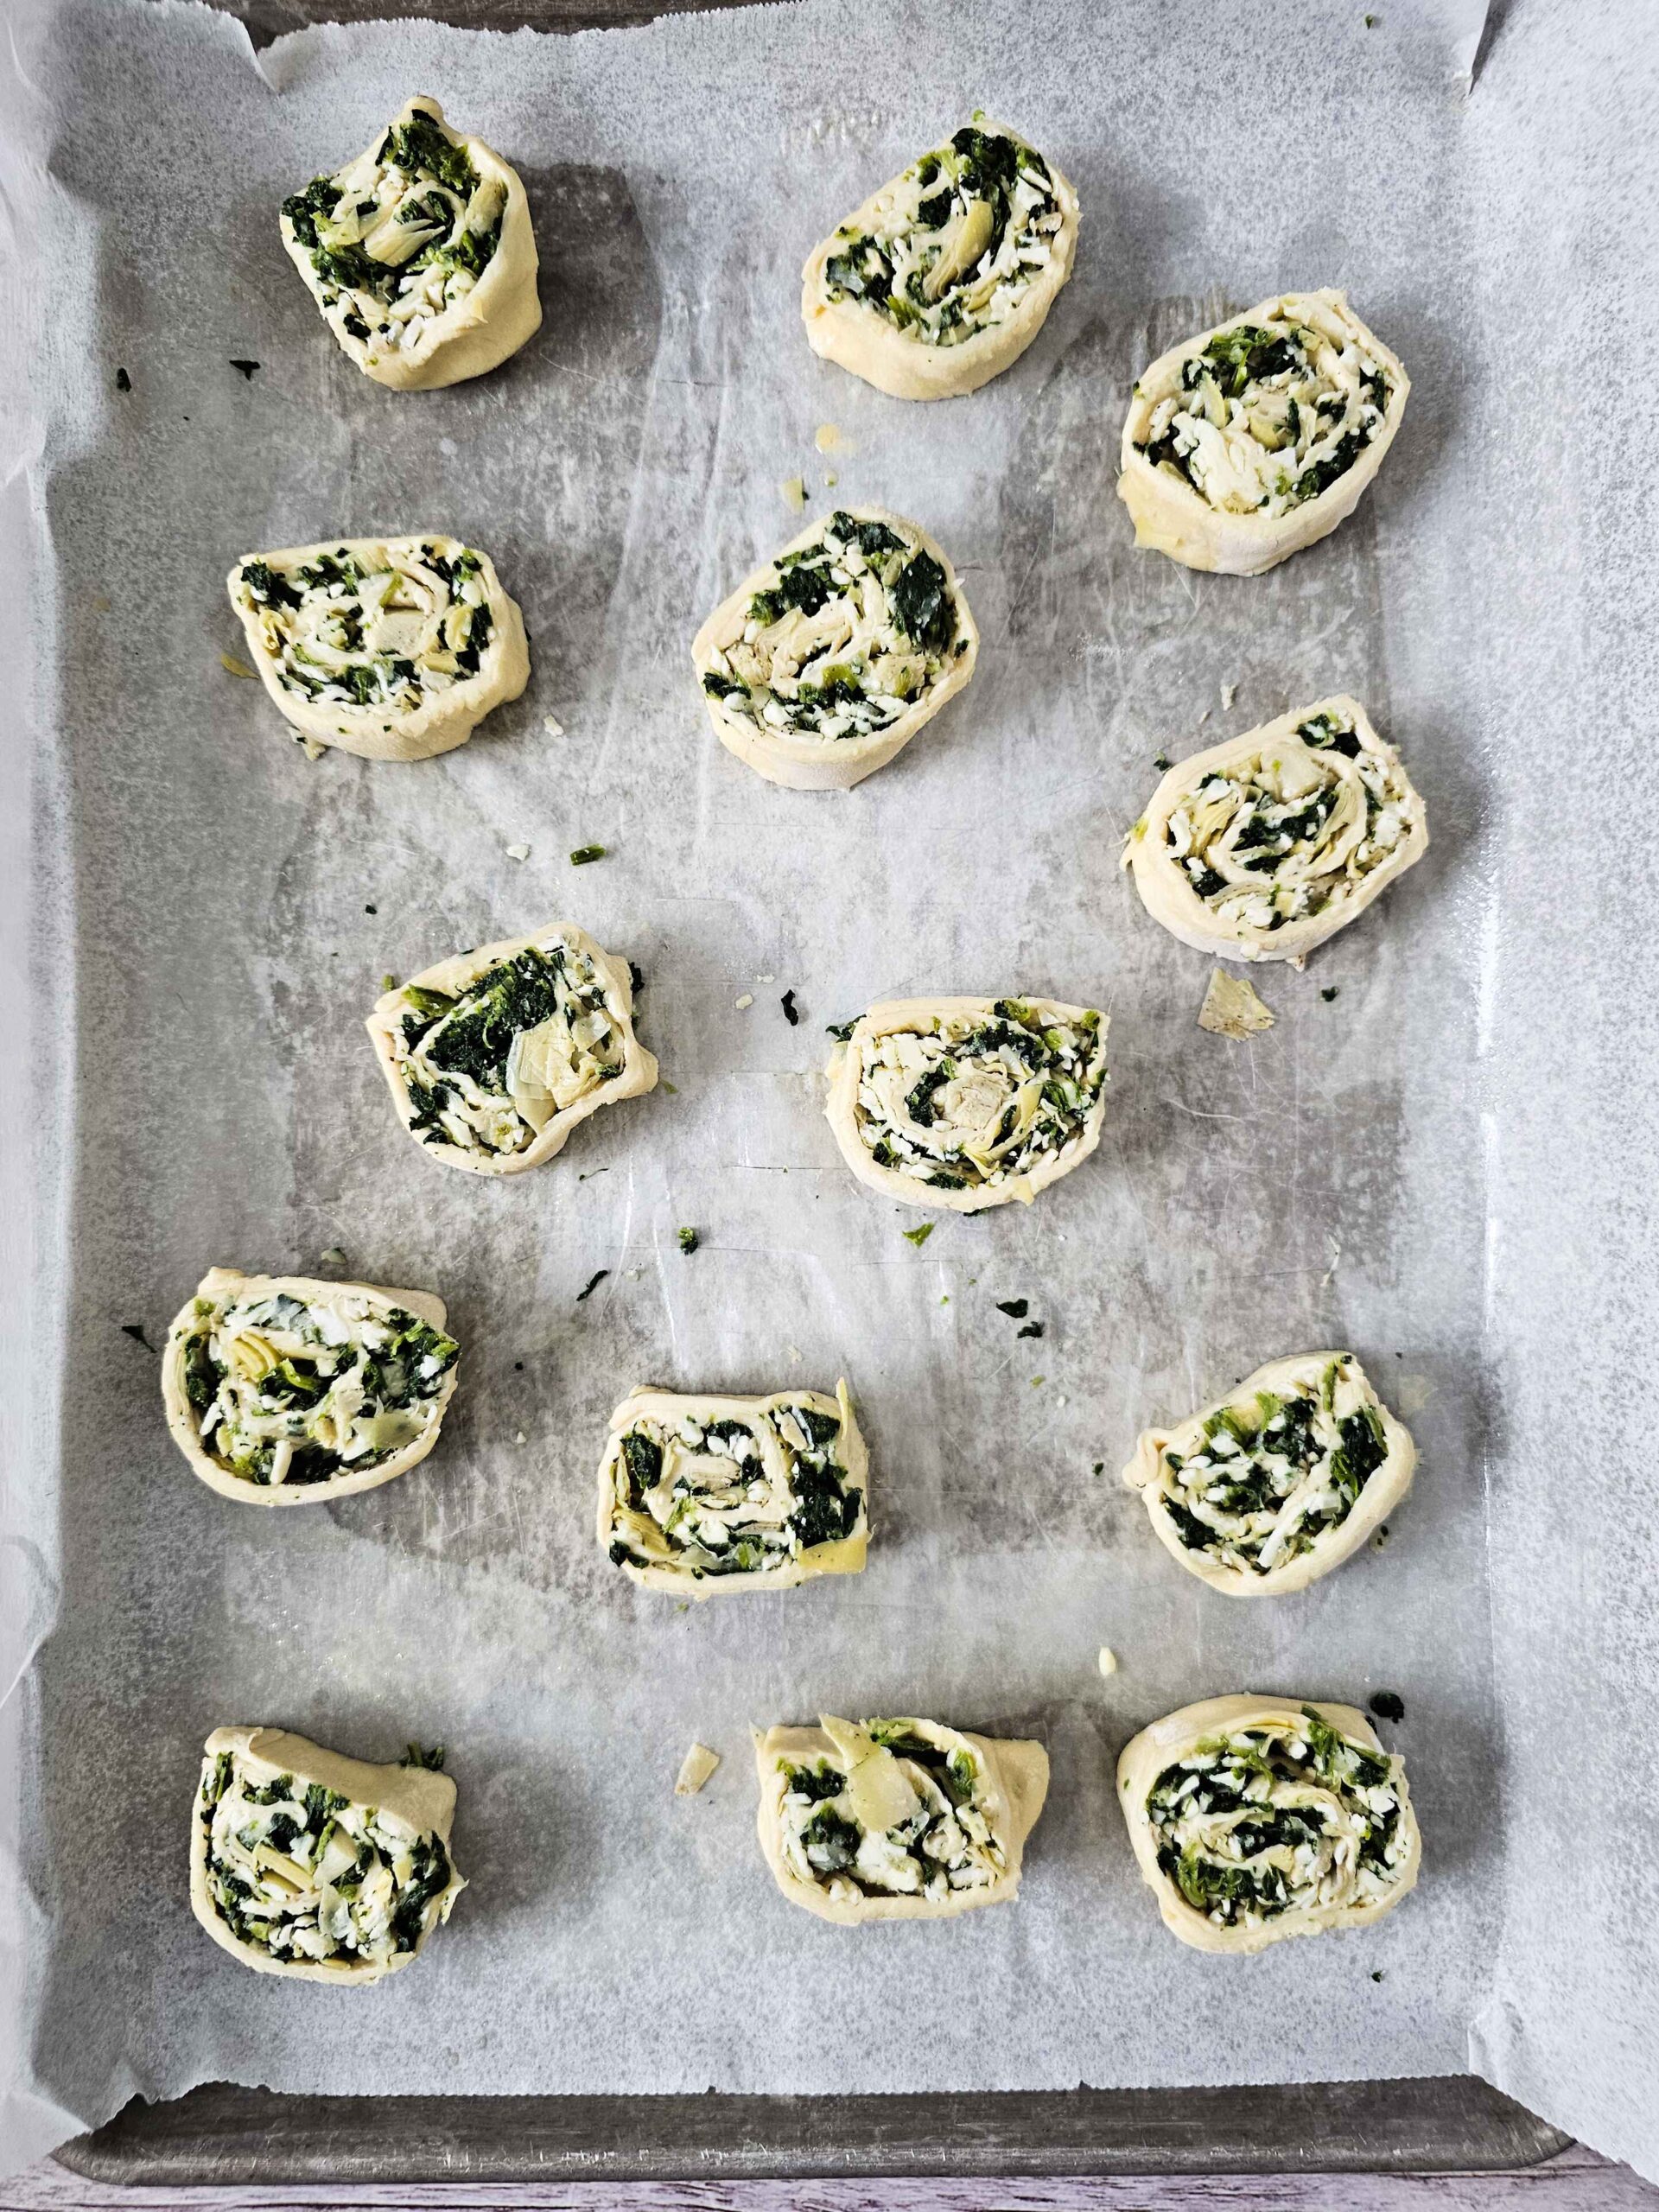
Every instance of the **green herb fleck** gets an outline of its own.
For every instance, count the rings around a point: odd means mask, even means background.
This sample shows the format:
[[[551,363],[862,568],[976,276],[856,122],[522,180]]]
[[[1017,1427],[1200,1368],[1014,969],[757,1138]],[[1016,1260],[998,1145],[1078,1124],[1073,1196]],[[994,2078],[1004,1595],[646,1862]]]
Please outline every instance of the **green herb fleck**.
[[[594,1273],[584,1287],[577,1295],[575,1302],[580,1303],[585,1301],[597,1287],[608,1275],[610,1269],[601,1268]]]
[[[121,1325],[122,1332],[140,1344],[147,1351],[154,1353],[156,1348],[150,1344],[141,1324]]]
[[[689,1255],[698,1249],[700,1241],[699,1233],[695,1227],[681,1227],[677,1233],[678,1244],[683,1253]]]
[[[237,370],[250,382],[262,365],[257,360],[231,357],[229,365]]]
[[[1040,1321],[1029,1321],[1016,1332],[1017,1338],[1041,1338],[1045,1333],[1045,1324]]]
[[[1320,995],[1322,1000],[1328,1003],[1335,1001],[1338,995],[1338,987],[1332,986],[1322,988]]]
[[[1014,1319],[1023,1320],[1028,1313],[1028,1301],[1024,1297],[1004,1301],[997,1301],[997,1310]]]
[[[115,377],[115,384],[117,391],[123,393],[130,392],[132,388],[131,380],[128,372],[124,366],[118,366]]]
[[[574,849],[569,855],[570,864],[576,866],[582,866],[599,861],[606,856],[607,849],[601,843],[590,843]]]
[[[901,1232],[906,1240],[919,1249],[927,1240],[932,1232],[935,1224],[931,1221],[916,1228]]]

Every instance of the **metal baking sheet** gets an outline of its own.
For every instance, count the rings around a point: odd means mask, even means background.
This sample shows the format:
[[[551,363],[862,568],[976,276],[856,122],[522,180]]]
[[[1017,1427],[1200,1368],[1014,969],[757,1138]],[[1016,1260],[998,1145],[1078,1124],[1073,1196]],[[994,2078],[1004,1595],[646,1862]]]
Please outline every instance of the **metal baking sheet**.
[[[1448,2070],[1342,2090],[1334,2165],[1518,2164],[1560,2139],[1448,2065],[1493,1935],[1460,1875],[1491,1867],[1497,1731],[1490,1652],[1467,1614],[1483,1588],[1486,1408],[1457,1389],[1478,1360],[1482,1194],[1467,1160],[1478,900],[1465,874],[1486,800],[1485,767],[1456,741],[1473,717],[1428,603],[1460,570],[1438,466],[1460,418],[1455,334],[1396,272],[1453,249],[1422,226],[1461,179],[1440,139],[1406,114],[1385,172],[1416,173],[1368,234],[1328,206],[1233,254],[1227,304],[1278,283],[1287,244],[1351,284],[1413,365],[1417,444],[1403,442],[1360,517],[1318,557],[1248,590],[1132,556],[1109,492],[1120,397],[1135,365],[1224,303],[1214,289],[1217,217],[1158,191],[1126,149],[1179,118],[1114,114],[1110,154],[1080,114],[1048,134],[1103,222],[1041,346],[982,410],[984,454],[949,462],[839,381],[801,372],[787,270],[764,226],[738,234],[761,303],[723,332],[701,328],[671,203],[707,175],[653,175],[577,113],[589,58],[553,105],[594,158],[525,160],[556,291],[539,355],[470,396],[480,416],[444,396],[415,467],[386,446],[377,397],[341,383],[301,301],[233,276],[149,289],[106,253],[99,362],[112,343],[138,360],[139,404],[54,483],[60,620],[86,641],[64,671],[81,728],[114,724],[142,742],[78,785],[83,1020],[161,1093],[180,1052],[205,1090],[186,1210],[176,1163],[94,1099],[83,1109],[79,1226],[116,1265],[82,1278],[73,1320],[85,1342],[125,1319],[163,1322],[207,1257],[313,1257],[326,1243],[389,1254],[378,1272],[435,1282],[455,1297],[477,1354],[442,1487],[316,1531],[304,1553],[231,1554],[224,1524],[179,1497],[180,1477],[130,1439],[143,1376],[113,1429],[70,1407],[73,1464],[122,1468],[144,1551],[118,1557],[108,1531],[75,1535],[65,1586],[98,1589],[159,1710],[172,1666],[198,1684],[178,1744],[276,1682],[318,1733],[395,1729],[410,1698],[446,1712],[474,1840],[477,1939],[517,1938],[537,1894],[499,1824],[526,1817],[553,1839],[561,1872],[602,1830],[592,1778],[603,1745],[580,1725],[548,1789],[532,1771],[546,1730],[528,1739],[448,1680],[448,1634],[399,1618],[441,1560],[467,1580],[486,1640],[574,1630],[543,1715],[604,1649],[569,1620],[575,1581],[535,1514],[550,1496],[585,1500],[592,1434],[632,1367],[760,1374],[760,1334],[723,1339],[710,1309],[769,1300],[815,1370],[851,1343],[879,1464],[902,1470],[882,1529],[901,1580],[873,1620],[902,1624],[913,1588],[941,1590],[963,1641],[949,1654],[896,1650],[870,1694],[905,1679],[956,1715],[1046,1734],[1074,1795],[1049,1811],[1046,1875],[1057,1899],[1098,1903],[1109,1752],[1135,1724],[1201,1688],[1262,1676],[1321,1691],[1404,1690],[1414,1779],[1447,1878],[1421,1898],[1384,1982],[1368,1958],[1325,1989],[1321,2037],[1272,2035],[1250,2065],[1313,2070],[1327,2030],[1403,2074],[1425,2054]],[[711,1203],[682,1163],[652,1174],[620,1129],[594,1145],[593,1168],[620,1179],[467,1244],[454,1194],[405,1174],[425,1218],[375,1218],[386,1149],[358,1073],[331,1103],[308,1080],[348,1029],[351,988],[313,971],[325,938],[354,977],[395,957],[365,904],[395,919],[410,957],[529,896],[498,848],[534,815],[561,848],[609,805],[634,840],[629,887],[594,887],[607,938],[645,963],[681,1088],[737,1130],[715,1163],[727,1176],[789,1171],[823,1217],[780,1247],[770,1205],[740,1185],[708,1242],[716,1277],[673,1275],[655,1257],[674,1223]],[[463,754],[453,841],[354,773],[308,785],[258,715],[192,677],[176,756],[158,755],[149,702],[122,703],[124,627],[79,626],[99,595],[96,550],[76,528],[126,476],[218,459],[212,528],[187,503],[168,554],[196,565],[430,486],[498,549],[530,612],[538,686],[494,744]],[[838,419],[855,458],[838,497],[879,495],[965,543],[975,601],[1002,671],[982,671],[971,727],[1004,779],[976,814],[954,811],[944,753],[880,779],[868,816],[810,835],[714,756],[692,709],[664,712],[683,616],[789,529],[776,479],[811,469],[814,423]],[[1118,1023],[1110,1177],[1054,1223],[1083,1247],[1061,1256],[1047,1213],[925,1260],[956,1309],[905,1348],[920,1269],[887,1246],[822,1158],[810,1074],[797,1039],[732,1020],[733,994],[809,980],[808,1020],[835,1017],[899,982],[1040,958]],[[1204,965],[1156,941],[1111,872],[1116,839],[1152,780],[1152,753],[1220,735],[1220,685],[1239,686],[1228,728],[1338,682],[1359,690],[1429,791],[1431,861],[1390,899],[1390,925],[1279,994],[1272,1052],[1225,1048],[1191,1030]],[[1348,1338],[1373,1358],[1397,1352],[1435,1472],[1367,1599],[1345,1580],[1295,1614],[1248,1624],[1139,1582],[1145,1537],[1127,1500],[1074,1493],[1075,1471],[1280,1338]],[[1210,2078],[1184,2090],[1001,2091],[986,2081],[970,2101],[999,2109],[977,2171],[1141,2171],[1189,2157],[1223,2163],[1256,2114],[1296,2164],[1309,2084],[1230,2090],[1213,2075],[1231,2006],[1200,1993]],[[1022,1471],[1062,1457],[1030,1525],[1008,1526],[995,1488],[907,1447],[917,1418],[951,1432],[944,1376],[984,1359],[988,1264],[1051,1281],[1065,1302],[1034,1415],[1012,1424]],[[666,2124],[632,2171],[664,2175],[683,2114],[706,2111],[725,2169],[759,2172],[937,2170],[947,2121],[962,2109],[943,2087],[885,2100],[888,2167],[839,2164],[820,2145],[866,2133],[870,2101],[842,2097],[647,2098]],[[714,1700],[807,1710],[816,1684],[812,1615],[743,1630],[689,1688],[658,1620],[631,1627],[658,1696],[623,1698],[614,1726],[660,1761]],[[406,2101],[431,2120],[433,2172],[455,2153],[493,2174],[491,2141],[511,2136],[514,2158],[596,2156],[620,2106],[603,2096]],[[923,143],[930,121],[896,89],[887,112],[811,106],[809,76],[781,79],[783,176],[810,157],[814,204],[835,214],[887,141]],[[883,958],[849,960],[842,892],[817,916],[795,887],[920,824],[950,870],[976,886],[966,909],[898,871],[876,887]],[[96,1758],[131,1724],[110,1707],[105,1654],[65,1639],[44,1675],[56,1740]],[[353,1672],[351,1638],[327,1642],[328,1693],[283,1688],[314,1664],[348,1555],[371,1570],[366,1613],[410,1688],[401,1703]],[[175,2129],[226,2147],[246,2129],[264,2093],[208,2088],[116,2122],[75,2161]],[[359,2100],[287,2099],[289,2172],[372,2155]],[[560,386],[535,448],[562,495],[537,510],[496,502],[488,439]],[[1357,61],[1340,99],[1431,102],[1461,95],[1407,45]],[[124,1932],[128,1967],[164,2002],[194,1979],[187,1924]],[[69,2081],[117,2056],[100,2032],[67,2063],[77,1963],[67,1958],[47,1989],[40,2049]],[[597,1236],[656,1291],[624,1292],[576,1339],[565,1311]],[[687,780],[675,828],[695,823],[695,899],[654,893],[679,855],[642,804],[652,779]],[[162,613],[170,651],[194,671],[213,644],[213,577]],[[271,81],[285,102],[326,104],[337,48],[277,49]],[[253,321],[262,362],[258,416],[201,383]],[[1039,864],[1011,936],[1001,872],[975,876],[988,823]],[[226,236],[258,266],[272,180],[250,175]],[[215,1994],[213,2014],[229,2064],[266,2070],[271,2047]],[[582,820],[559,764],[528,747],[544,709],[575,733]],[[119,238],[90,148],[60,149],[59,175]],[[746,901],[733,875],[769,841],[786,897]],[[1220,1194],[1243,1195],[1197,1284],[1168,1253],[1205,1244]],[[1114,1868],[1108,1923],[1138,1948],[1147,1901]],[[171,2030],[127,2062],[128,2079],[189,2072]],[[1139,1658],[1110,1694],[1085,1681],[1095,1643],[1109,1639]],[[73,1852],[70,1764],[46,1767],[54,1840]],[[757,385],[766,435],[745,442],[727,412],[731,379]],[[497,138],[537,143],[537,92],[509,96]],[[671,505],[669,540],[693,550],[677,566],[642,518],[642,484]],[[661,1818],[644,1783],[602,1808],[641,1834]],[[203,924],[200,887],[229,898],[226,972],[197,988],[226,938]],[[184,774],[192,812],[145,795],[152,763]],[[1066,1586],[1043,1518],[1091,1562],[1082,1590]],[[594,2037],[597,2078],[661,2064]],[[1294,2018],[1297,1972],[1275,1967],[1252,1986]],[[171,1777],[144,1783],[144,1826],[167,1836]],[[1000,1989],[1031,1964],[1010,1936],[988,1954]],[[1184,2108],[1214,2127],[1208,2151],[1173,2150]],[[756,2071],[755,2053],[722,2048],[705,2070],[728,2078]],[[1319,986],[1336,987],[1352,1020],[1334,1046]],[[507,1438],[518,1419],[538,1446],[527,1484]],[[335,424],[325,453],[295,434],[320,411]],[[700,1859],[712,1866],[735,1825],[722,1808]],[[264,1639],[228,1666],[215,1629]],[[1020,1650],[1034,1620],[1068,1648]],[[1044,2165],[1057,2127],[1078,2164]],[[1411,981],[1428,966],[1444,988],[1427,1004]]]

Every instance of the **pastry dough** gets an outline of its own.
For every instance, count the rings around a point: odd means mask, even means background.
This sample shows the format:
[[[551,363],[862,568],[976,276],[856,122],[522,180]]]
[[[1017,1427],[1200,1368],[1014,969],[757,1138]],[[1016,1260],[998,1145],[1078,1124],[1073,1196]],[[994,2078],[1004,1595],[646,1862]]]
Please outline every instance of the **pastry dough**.
[[[1351,513],[1395,439],[1410,388],[1402,363],[1349,308],[1345,293],[1330,289],[1278,296],[1176,346],[1138,378],[1122,435],[1119,493],[1135,521],[1136,545],[1154,547],[1192,569],[1255,575],[1327,535]]]
[[[1048,1783],[1047,1752],[1034,1741],[988,1738],[912,1717],[852,1723],[824,1715],[817,1728],[775,1727],[754,1738],[760,1784],[758,1828],[763,1852],[785,1897],[822,1918],[843,1924],[880,1920],[944,1917],[1011,1899],[1018,1893],[1024,1845],[1042,1809]]]
[[[766,566],[754,572],[704,623],[691,648],[710,718],[723,745],[768,780],[794,789],[848,789],[891,760],[973,674],[979,634],[947,555],[919,525],[874,506],[838,511],[804,531]]]
[[[373,380],[399,390],[432,390],[483,374],[518,350],[541,325],[537,251],[527,200],[518,175],[481,140],[449,130],[438,101],[423,94],[411,100],[368,149],[335,175],[321,176],[283,202],[279,220],[283,244],[344,352]]]
[[[1381,739],[1357,701],[1338,695],[1298,709],[1177,764],[1164,778],[1125,842],[1124,857],[1146,909],[1185,944],[1237,961],[1286,960],[1300,968],[1310,951],[1348,924],[1426,851],[1429,839],[1424,804],[1394,747]]]
[[[1077,197],[1067,180],[1015,134],[976,114],[974,121],[880,188],[812,251],[803,270],[803,316],[811,349],[894,397],[928,400],[971,393],[1014,363],[1034,340],[1073,265],[1078,223]]]
[[[403,1122],[433,1158],[448,1166],[486,1174],[512,1174],[540,1166],[561,1152],[575,1126],[601,1107],[650,1091],[658,1081],[658,1062],[633,1035],[631,969],[572,923],[550,923],[527,935],[481,946],[436,963],[379,998],[366,1024]]]
[[[434,1447],[454,1384],[459,1347],[445,1332],[445,1304],[432,1294],[213,1268],[171,1325],[162,1362],[162,1391],[169,1431],[195,1473],[222,1497],[259,1506],[286,1506],[327,1501],[384,1484],[420,1463]]]
[[[1015,1200],[1027,1205],[1046,1186],[1079,1165],[1096,1147],[1104,1116],[1106,1017],[1095,1011],[1047,1000],[956,997],[879,1003],[855,1023],[828,1063],[830,1090],[826,1113],[843,1156],[860,1181],[900,1203],[969,1213]]]
[[[1164,1923],[1184,1943],[1211,1952],[1254,1953],[1285,1938],[1367,1924],[1391,1910],[1416,1883],[1421,1840],[1400,1758],[1385,1753],[1364,1714],[1347,1705],[1236,1694],[1194,1703],[1149,1726],[1124,1747],[1117,1769],[1120,1799],[1143,1877],[1157,1895]]]
[[[521,696],[530,677],[528,651],[521,611],[502,587],[488,556],[436,532],[388,538],[337,541],[246,556],[232,571],[226,585],[257,671],[270,696],[313,757],[327,746],[365,758],[407,760],[430,757],[462,745],[492,708]]]
[[[700,1599],[724,1592],[792,1586],[817,1575],[858,1573],[864,1567],[868,1539],[868,1456],[844,1379],[833,1396],[810,1391],[782,1391],[762,1396],[689,1395],[641,1386],[611,1416],[610,1438],[599,1474],[598,1541],[611,1560],[639,1585]]]
[[[452,1779],[424,1764],[375,1765],[332,1752],[296,1734],[266,1727],[223,1727],[207,1738],[191,1833],[190,1896],[195,1916],[218,1944],[257,1972],[342,1986],[372,1983],[410,1965],[466,1885],[448,1853],[457,1789]]]
[[[1122,1480],[1141,1493],[1158,1538],[1182,1567],[1226,1594],[1242,1597],[1280,1595],[1302,1588],[1339,1566],[1363,1545],[1409,1489],[1417,1460],[1413,1437],[1381,1402],[1357,1359],[1347,1351],[1316,1351],[1272,1362],[1258,1369],[1226,1396],[1171,1428],[1142,1433]]]

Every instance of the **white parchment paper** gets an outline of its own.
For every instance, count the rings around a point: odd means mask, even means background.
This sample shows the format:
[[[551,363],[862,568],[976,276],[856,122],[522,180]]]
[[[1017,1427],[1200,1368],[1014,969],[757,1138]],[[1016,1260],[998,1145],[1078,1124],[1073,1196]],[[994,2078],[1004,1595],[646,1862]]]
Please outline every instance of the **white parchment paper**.
[[[823,0],[569,40],[395,25],[301,34],[255,57],[234,23],[173,1],[61,0],[13,41],[9,204],[43,311],[31,410],[16,410],[36,566],[27,1245],[15,1274],[38,1399],[12,1468],[4,1582],[16,2000],[8,2157],[207,2077],[334,2091],[867,2090],[1212,2082],[1487,2070],[1599,2145],[1656,2166],[1650,1900],[1630,1893],[1631,1796],[1652,1804],[1654,1635],[1637,1567],[1656,1529],[1635,1375],[1651,1297],[1630,1285],[1649,1075],[1612,1000],[1650,988],[1606,944],[1649,944],[1650,855],[1612,892],[1602,861],[1651,776],[1620,639],[1643,633],[1648,484],[1607,430],[1604,391],[1652,386],[1650,182],[1596,108],[1617,51],[1632,143],[1652,110],[1652,19],[1614,9],[1577,50],[1574,10],[1538,0],[1500,21],[1468,99],[1471,10],[1200,7]],[[1352,1699],[1395,1692],[1427,1865],[1409,1905],[1365,1935],[1218,1962],[1175,1946],[1135,1878],[1111,1782],[1127,1735],[1185,1700],[1238,1688]],[[1306,971],[1258,977],[1276,1027],[1242,1046],[1196,1029],[1208,966],[1149,923],[1116,865],[1154,763],[1344,688],[1400,742],[1430,805],[1428,858]],[[1287,285],[1343,284],[1413,372],[1405,430],[1354,521],[1265,580],[1203,578],[1133,550],[1113,472],[1128,382],[1177,334]],[[321,1512],[238,1512],[194,1482],[163,1435],[151,1343],[210,1262],[310,1271],[336,1246],[362,1278],[441,1289],[466,1351],[441,1450],[410,1478]],[[280,1721],[365,1757],[442,1738],[461,1789],[455,1853],[473,1886],[419,1967],[364,2001],[243,1974],[189,1921],[182,1864],[199,1743],[216,1723]],[[925,521],[954,556],[985,637],[975,683],[892,767],[849,797],[773,791],[712,741],[686,652],[702,614],[798,525],[778,486],[802,474],[812,507],[874,499]],[[403,528],[445,528],[487,546],[530,623],[532,685],[460,753],[411,767],[302,757],[257,689],[225,673],[226,568],[258,547]],[[970,402],[906,407],[811,358],[797,321],[800,259],[867,191],[981,105],[1020,126],[1073,177],[1085,208],[1078,272],[1027,358]],[[1113,1103],[1101,1153],[1034,1209],[916,1227],[847,1175],[820,1116],[824,1024],[920,989],[1048,991],[1111,1013]],[[747,1726],[819,1712],[914,1711],[1046,1740],[1054,1777],[1020,1904],[950,1926],[836,1932],[784,1905],[754,1847]],[[433,396],[383,392],[340,356],[279,250],[276,203],[360,147],[416,89],[502,149],[526,178],[543,255],[543,330],[496,376]],[[643,1030],[675,1088],[596,1118],[551,1169],[493,1187],[435,1171],[396,1128],[360,1025],[382,976],[560,915],[644,968]],[[626,1585],[593,1548],[592,1483],[608,1408],[637,1381],[760,1389],[848,1375],[873,1446],[876,1541],[864,1577],[688,1610]],[[1281,1351],[1351,1344],[1419,1437],[1424,1467],[1386,1547],[1288,1601],[1230,1604],[1179,1572],[1115,1478],[1135,1434]],[[694,1736],[725,1761],[699,1799],[671,1789]],[[1022,1341],[996,1302],[1023,1296],[1046,1333]]]

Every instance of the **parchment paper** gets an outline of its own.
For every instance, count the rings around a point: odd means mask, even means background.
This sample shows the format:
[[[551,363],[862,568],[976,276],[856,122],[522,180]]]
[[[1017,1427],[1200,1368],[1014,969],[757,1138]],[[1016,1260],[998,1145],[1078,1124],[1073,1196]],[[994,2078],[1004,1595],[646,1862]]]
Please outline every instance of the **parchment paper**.
[[[13,408],[35,561],[32,920],[18,1307],[36,1400],[9,1492],[3,1751],[15,1783],[13,2161],[120,2105],[217,2077],[332,2091],[880,2090],[1317,2079],[1484,2069],[1601,2146],[1656,2168],[1651,1896],[1620,1882],[1654,1770],[1651,1452],[1637,1386],[1651,1292],[1634,1283],[1650,1139],[1650,861],[1634,830],[1651,772],[1634,704],[1651,662],[1650,493],[1581,381],[1651,386],[1651,18],[1534,3],[1499,23],[1469,100],[1470,18],[1264,0],[1253,9],[830,0],[568,40],[400,25],[302,33],[254,58],[238,26],[170,1],[61,0],[13,41],[8,195],[41,313],[32,406]],[[1128,1734],[1186,1699],[1239,1688],[1353,1699],[1395,1691],[1427,1859],[1409,1905],[1365,1935],[1219,1963],[1176,1947],[1135,1878],[1111,1783]],[[1429,857],[1306,970],[1257,976],[1276,1027],[1239,1046],[1196,1029],[1209,966],[1149,922],[1116,867],[1120,840],[1172,756],[1338,688],[1363,696],[1427,795]],[[1354,521],[1265,580],[1207,579],[1133,550],[1113,477],[1134,372],[1179,334],[1288,284],[1343,283],[1413,372],[1405,430]],[[849,797],[773,791],[712,741],[686,650],[706,609],[798,525],[779,491],[802,473],[812,506],[874,499],[924,520],[954,555],[985,636],[976,683],[892,767]],[[442,1739],[461,1789],[455,1852],[473,1886],[419,1967],[365,2001],[242,1974],[189,1921],[183,1857],[200,1740],[225,1721],[280,1721],[365,1757]],[[163,1435],[152,1344],[208,1263],[311,1271],[336,1246],[356,1276],[441,1289],[466,1351],[442,1447],[415,1476],[327,1510],[238,1512],[194,1483]],[[980,104],[1020,126],[1074,178],[1085,210],[1079,270],[1026,360],[970,402],[906,407],[812,359],[797,322],[799,261],[842,213]],[[532,685],[461,753],[409,768],[302,755],[256,687],[226,674],[225,569],[258,547],[403,528],[445,528],[487,546],[529,620]],[[918,1225],[854,1185],[820,1117],[824,1026],[897,992],[1030,989],[1101,1005],[1113,1016],[1111,1116],[1099,1155],[1033,1209]],[[278,246],[279,198],[359,149],[413,90],[432,90],[525,175],[543,254],[543,331],[496,376],[428,397],[383,392],[339,355]],[[596,1118],[550,1169],[494,1186],[434,1169],[396,1127],[360,1024],[382,976],[560,915],[644,968],[643,1028],[674,1088]],[[754,1847],[749,1723],[910,1711],[1046,1740],[1054,1777],[1020,1904],[941,1929],[833,1931],[784,1905]],[[863,1578],[689,1609],[626,1585],[593,1547],[591,1491],[607,1410],[636,1381],[760,1389],[848,1375],[873,1446],[876,1540]],[[1386,1547],[1288,1601],[1230,1604],[1179,1572],[1116,1477],[1135,1434],[1284,1351],[1351,1344],[1419,1437],[1424,1467]],[[671,1794],[694,1736],[725,1761],[702,1798]],[[1046,1333],[1023,1342],[995,1302],[1020,1296]]]

